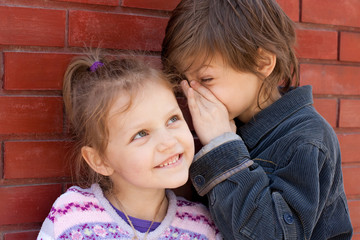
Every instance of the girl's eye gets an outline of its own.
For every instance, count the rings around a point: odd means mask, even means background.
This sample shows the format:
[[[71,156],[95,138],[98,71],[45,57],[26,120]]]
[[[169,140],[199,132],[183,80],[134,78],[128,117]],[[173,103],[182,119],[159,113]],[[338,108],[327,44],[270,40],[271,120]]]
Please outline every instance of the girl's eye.
[[[179,118],[176,114],[175,116],[171,117],[168,122],[168,124],[171,124],[179,120]]]
[[[133,140],[135,140],[146,136],[149,134],[144,130],[139,131],[134,137]]]

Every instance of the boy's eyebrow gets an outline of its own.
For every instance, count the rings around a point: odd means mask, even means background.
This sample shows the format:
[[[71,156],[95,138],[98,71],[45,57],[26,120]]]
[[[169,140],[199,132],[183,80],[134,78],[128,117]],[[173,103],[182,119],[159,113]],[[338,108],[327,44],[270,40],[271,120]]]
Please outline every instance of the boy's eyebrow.
[[[190,72],[187,73],[191,74],[198,73],[204,69],[205,68],[212,68],[214,67],[210,64],[204,64],[199,67]]]

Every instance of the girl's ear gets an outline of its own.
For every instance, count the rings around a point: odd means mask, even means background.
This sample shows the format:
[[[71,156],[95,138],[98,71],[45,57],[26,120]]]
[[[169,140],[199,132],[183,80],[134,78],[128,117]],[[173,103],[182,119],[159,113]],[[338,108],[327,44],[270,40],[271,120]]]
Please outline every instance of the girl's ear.
[[[276,55],[261,48],[258,49],[258,50],[260,57],[258,61],[258,66],[257,68],[258,72],[262,74],[265,78],[269,76],[271,74],[275,67],[276,63]]]
[[[102,159],[100,157],[97,151],[93,148],[88,146],[85,146],[81,148],[81,152],[83,157],[90,167],[96,172],[104,176],[109,176],[113,174],[114,170],[111,166],[110,166]]]

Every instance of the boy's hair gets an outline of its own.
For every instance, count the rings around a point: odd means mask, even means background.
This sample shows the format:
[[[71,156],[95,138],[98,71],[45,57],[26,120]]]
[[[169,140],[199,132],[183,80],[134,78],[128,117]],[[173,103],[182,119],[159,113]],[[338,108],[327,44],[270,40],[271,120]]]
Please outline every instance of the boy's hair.
[[[288,90],[290,86],[298,86],[298,63],[295,55],[294,46],[296,38],[294,24],[274,0],[182,0],[174,10],[167,25],[165,37],[163,41],[161,57],[165,72],[174,76],[172,80],[177,81],[184,77],[184,73],[190,68],[193,60],[200,57],[204,62],[219,53],[227,65],[238,71],[249,72],[256,74],[263,78],[257,71],[257,64],[261,58],[259,47],[276,55],[277,59],[276,65],[272,73],[263,82],[262,90],[267,94],[275,87],[282,83],[284,92]]]
[[[63,97],[67,116],[71,124],[72,132],[74,135],[75,147],[74,151],[76,180],[81,187],[87,188],[93,183],[99,183],[104,191],[109,191],[112,187],[112,183],[108,177],[100,175],[90,168],[82,156],[81,149],[84,146],[89,146],[96,150],[99,155],[102,159],[106,159],[105,152],[108,144],[109,130],[107,124],[109,111],[116,99],[122,94],[130,96],[130,102],[124,107],[126,111],[131,106],[131,100],[147,81],[160,81],[172,88],[172,87],[160,69],[157,69],[150,64],[134,56],[118,59],[105,58],[96,53],[91,53],[86,56],[81,56],[74,58],[67,68],[64,78],[63,87]]]

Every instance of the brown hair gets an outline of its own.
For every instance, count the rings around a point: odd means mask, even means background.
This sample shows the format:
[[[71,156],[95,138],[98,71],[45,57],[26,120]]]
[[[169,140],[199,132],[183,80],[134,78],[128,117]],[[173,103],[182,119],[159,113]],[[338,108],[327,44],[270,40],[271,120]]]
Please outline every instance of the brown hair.
[[[262,90],[267,94],[275,87],[282,83],[284,93],[293,85],[298,87],[298,63],[295,55],[294,46],[296,38],[294,24],[278,5],[275,0],[182,0],[172,13],[166,29],[165,37],[163,41],[161,57],[165,72],[173,74],[173,80],[177,81],[184,77],[184,73],[192,64],[189,60],[205,56],[204,61],[218,53],[234,70],[253,73],[258,75],[257,64],[261,58],[258,50],[261,48],[276,55],[277,61],[273,72],[263,81]]]
[[[81,154],[81,148],[84,146],[89,146],[95,149],[101,158],[105,159],[105,152],[108,142],[109,130],[107,126],[107,119],[109,111],[119,94],[130,94],[131,100],[147,81],[162,81],[171,88],[171,86],[166,79],[160,69],[156,69],[148,63],[139,59],[134,56],[124,58],[116,59],[102,57],[97,53],[91,53],[86,56],[81,56],[74,58],[67,68],[64,78],[63,87],[63,96],[66,113],[71,125],[74,136],[75,146],[74,156],[75,160],[75,173],[78,184],[83,187],[88,187],[93,183],[99,183],[105,192],[111,189],[112,185],[110,179],[97,173],[86,163]],[[130,107],[131,102],[129,102],[124,111]]]

